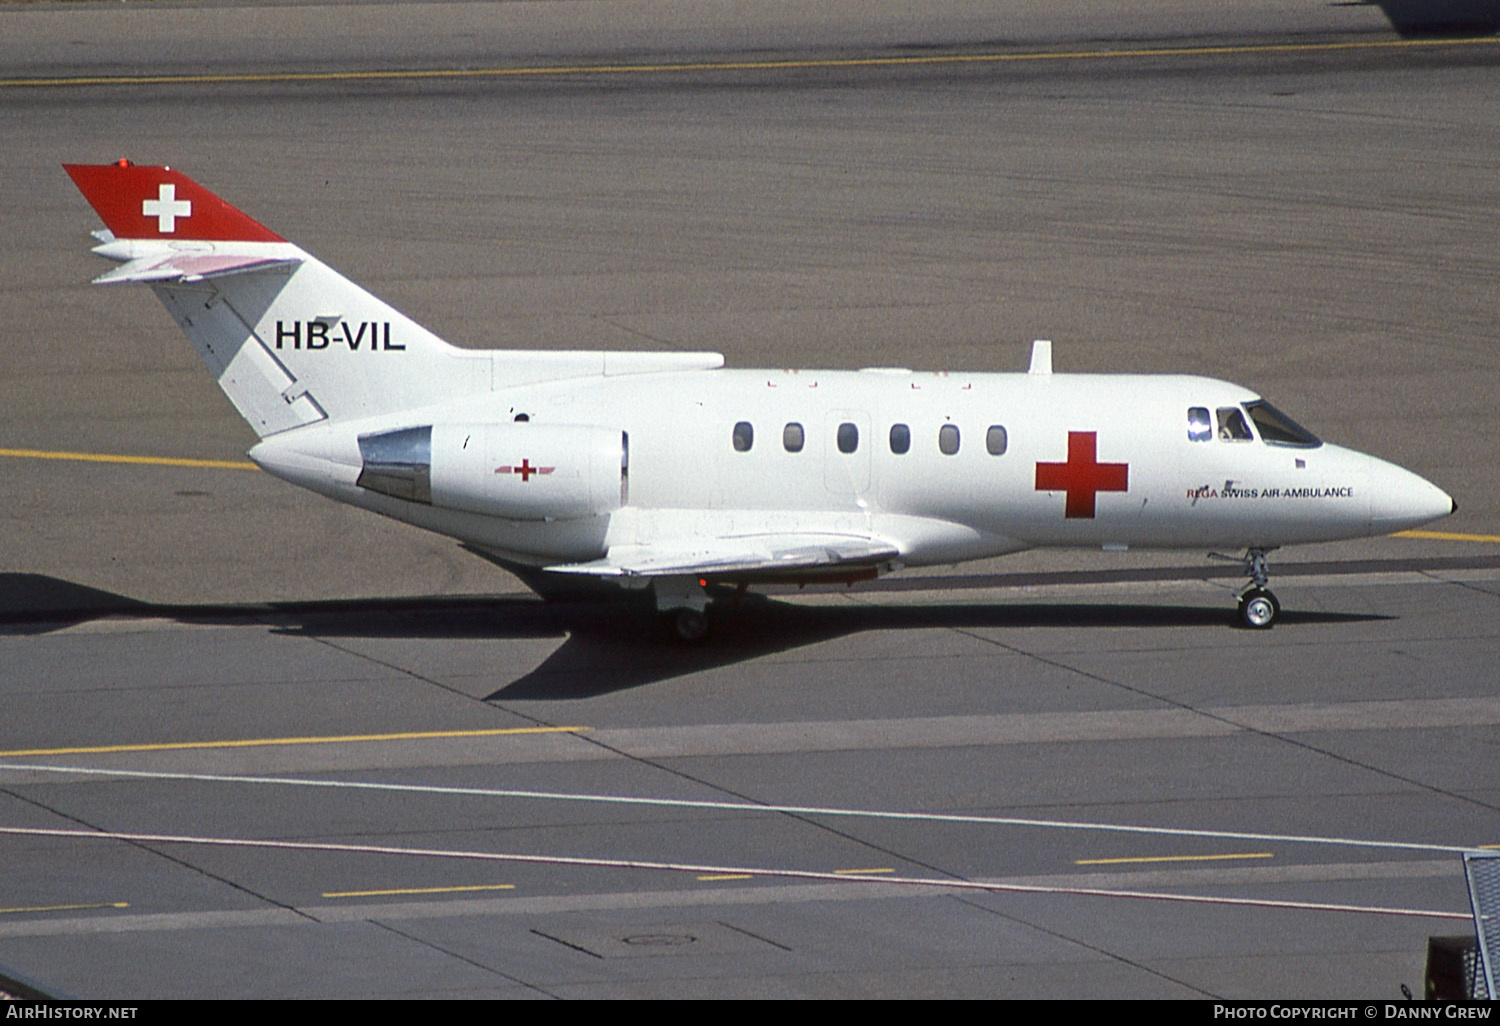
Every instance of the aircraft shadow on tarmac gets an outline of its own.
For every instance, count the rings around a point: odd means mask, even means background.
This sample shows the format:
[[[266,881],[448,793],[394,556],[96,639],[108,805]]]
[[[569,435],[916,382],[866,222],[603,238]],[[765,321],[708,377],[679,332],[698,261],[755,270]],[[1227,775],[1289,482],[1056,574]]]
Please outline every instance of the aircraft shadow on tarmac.
[[[736,602],[729,592],[713,608],[714,632],[705,643],[687,647],[672,640],[642,596],[628,594],[614,600],[546,602],[527,596],[444,597],[243,604],[168,605],[151,603],[43,575],[0,573],[0,634],[42,634],[104,618],[164,618],[192,624],[264,624],[277,633],[311,637],[386,638],[420,640],[505,640],[563,638],[563,643],[538,667],[486,696],[485,700],[562,700],[592,697],[743,662],[864,632],[919,629],[1150,628],[1192,627],[1223,631],[1239,621],[1228,606],[1203,607],[1122,603],[904,604],[887,598],[878,604],[799,605],[751,592]],[[1282,625],[1350,623],[1388,619],[1370,614],[1300,611],[1284,610]]]
[[[1375,6],[1380,8],[1397,32],[1404,37],[1458,36],[1488,34],[1500,31],[1500,0],[1335,0],[1334,6]]]

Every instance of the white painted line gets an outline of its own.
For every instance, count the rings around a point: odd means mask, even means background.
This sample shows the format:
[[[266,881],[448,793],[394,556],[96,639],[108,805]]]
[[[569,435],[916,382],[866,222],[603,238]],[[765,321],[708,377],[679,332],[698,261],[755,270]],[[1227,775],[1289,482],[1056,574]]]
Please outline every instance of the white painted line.
[[[1099,822],[1053,820],[971,814],[931,813],[818,806],[788,805],[490,788],[419,785],[363,781],[143,771],[82,767],[0,763],[0,772],[5,770],[125,778],[359,790],[591,803],[820,816],[1106,832],[1160,836],[1207,838],[1459,854],[1478,850],[1476,845],[1463,846],[1353,838],[1161,827]]]
[[[742,874],[758,877],[891,885],[965,891],[1122,898],[1168,902],[1396,916],[1400,917],[1473,920],[1472,913],[1432,910],[1155,892],[912,877],[843,875],[837,872],[602,858],[346,844],[44,828],[0,827],[2,835],[93,840],[112,840],[148,844],[166,844],[453,859],[513,863],[711,874]]]

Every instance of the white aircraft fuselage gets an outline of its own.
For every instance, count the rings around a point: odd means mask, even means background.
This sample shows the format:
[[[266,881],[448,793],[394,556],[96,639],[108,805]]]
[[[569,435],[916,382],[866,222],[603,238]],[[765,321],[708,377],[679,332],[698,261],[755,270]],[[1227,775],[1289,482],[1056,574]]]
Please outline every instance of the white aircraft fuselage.
[[[1028,373],[725,369],[718,353],[626,353],[456,349],[179,173],[123,163],[67,169],[108,226],[94,250],[123,264],[96,281],[149,283],[261,440],[249,454],[266,471],[318,493],[452,537],[535,581],[574,575],[650,587],[684,638],[702,636],[709,583],[863,578],[907,566],[954,563],[1047,546],[1104,549],[1244,549],[1249,585],[1240,597],[1241,618],[1252,627],[1270,626],[1280,608],[1266,586],[1266,552],[1279,546],[1392,533],[1444,517],[1456,508],[1448,495],[1416,474],[1369,455],[1322,442],[1242,386],[1197,376],[1053,374],[1050,343],[1036,343]]]
[[[1221,437],[1189,438],[1189,410],[1239,409],[1260,397],[1233,383],[1187,376],[919,373],[885,368],[859,371],[703,370],[544,382],[362,421],[309,427],[269,437],[250,453],[266,469],[305,488],[461,539],[519,562],[548,565],[595,561],[624,546],[663,545],[690,551],[696,539],[812,534],[867,536],[891,543],[905,566],[955,563],[1039,547],[1138,548],[1263,548],[1392,533],[1447,515],[1453,501],[1437,487],[1392,463],[1328,443],[1311,446]],[[437,441],[431,466],[463,466],[476,482],[464,500],[444,506],[402,500],[356,485],[362,465],[358,438],[416,425],[465,428]],[[629,440],[622,502],[613,502],[614,478],[604,479],[599,502],[584,516],[554,516],[543,500],[523,516],[497,516],[510,502],[564,487],[567,453],[546,445],[549,428],[586,425]],[[464,466],[461,439],[485,424],[505,434],[490,458]],[[907,428],[906,452],[892,451],[891,431]],[[991,428],[1005,431],[1004,451],[989,453]],[[798,452],[787,449],[788,425],[802,440]],[[940,448],[945,427],[958,446],[949,454]],[[499,475],[490,464],[518,468]]]

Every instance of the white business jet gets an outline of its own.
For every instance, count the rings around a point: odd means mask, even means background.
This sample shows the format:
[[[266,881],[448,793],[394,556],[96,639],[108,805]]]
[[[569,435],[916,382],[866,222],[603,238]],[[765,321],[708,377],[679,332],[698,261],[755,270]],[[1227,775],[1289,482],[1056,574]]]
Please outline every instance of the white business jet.
[[[541,593],[580,576],[653,591],[657,608],[685,641],[706,634],[710,585],[860,580],[907,566],[957,563],[1039,547],[1237,549],[1249,581],[1238,597],[1239,618],[1250,628],[1270,628],[1280,611],[1268,583],[1267,552],[1284,545],[1388,534],[1449,515],[1456,504],[1434,484],[1389,462],[1323,442],[1245,387],[1193,376],[1053,374],[1049,342],[1034,343],[1029,373],[934,373],[882,367],[856,371],[726,370],[721,353],[476,350],[455,348],[178,172],[124,162],[65,168],[107,226],[93,252],[120,262],[97,283],[149,283],[261,440],[248,455],[266,471],[315,492],[443,534],[512,571]]]

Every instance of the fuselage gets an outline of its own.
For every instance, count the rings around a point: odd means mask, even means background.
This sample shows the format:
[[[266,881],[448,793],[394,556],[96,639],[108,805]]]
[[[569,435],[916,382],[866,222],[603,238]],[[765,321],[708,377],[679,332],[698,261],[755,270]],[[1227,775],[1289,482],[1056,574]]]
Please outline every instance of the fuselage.
[[[265,439],[251,454],[268,470],[306,487],[458,538],[509,558],[540,565],[597,559],[614,546],[680,540],[709,531],[715,537],[819,530],[888,540],[904,565],[954,562],[1043,546],[1103,548],[1260,548],[1390,533],[1444,516],[1454,508],[1449,496],[1419,476],[1372,456],[1286,431],[1241,385],[1192,376],[941,373],[874,368],[861,371],[711,370],[571,378],[494,391],[395,415],[294,429]],[[472,464],[472,499],[458,509],[399,498],[357,484],[363,463],[359,439],[415,426],[492,425],[502,433],[489,462]],[[585,454],[547,449],[547,431],[580,424],[621,434],[621,501],[588,515],[552,517],[508,505],[500,489],[530,497],[556,485]]]

